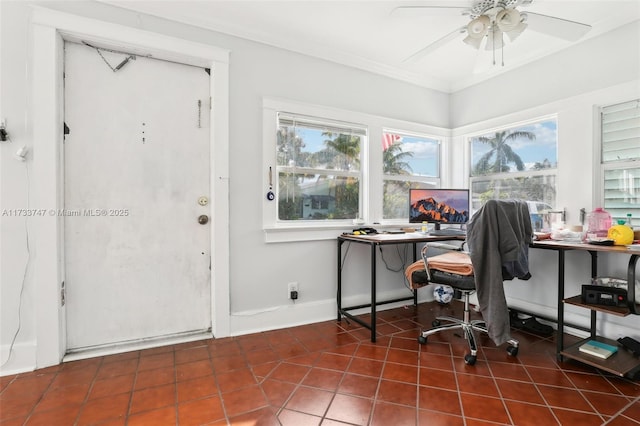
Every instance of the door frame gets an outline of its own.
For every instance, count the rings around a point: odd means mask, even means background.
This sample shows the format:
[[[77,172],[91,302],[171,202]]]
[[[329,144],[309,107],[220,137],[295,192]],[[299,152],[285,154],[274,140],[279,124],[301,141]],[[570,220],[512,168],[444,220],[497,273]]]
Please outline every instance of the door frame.
[[[213,103],[210,112],[210,189],[212,194],[211,219],[211,290],[212,332],[217,338],[230,336],[229,271],[229,213],[228,206],[229,184],[229,51],[217,47],[53,10],[34,5],[31,16],[32,64],[30,72],[33,126],[33,205],[58,211],[64,208],[63,132],[64,106],[63,74],[64,62],[64,40],[75,41],[82,40],[124,51],[149,54],[156,58],[210,69],[210,95]],[[34,287],[36,368],[60,364],[66,350],[66,312],[62,300],[64,278],[64,218],[55,214],[34,220],[33,245]]]

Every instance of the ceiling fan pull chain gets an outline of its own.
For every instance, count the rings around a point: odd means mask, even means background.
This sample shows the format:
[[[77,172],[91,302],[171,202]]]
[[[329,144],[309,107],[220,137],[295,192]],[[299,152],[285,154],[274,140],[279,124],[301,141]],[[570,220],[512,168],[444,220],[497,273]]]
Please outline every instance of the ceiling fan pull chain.
[[[496,30],[492,29],[492,49],[493,63],[494,67],[496,63],[495,58],[495,31]]]

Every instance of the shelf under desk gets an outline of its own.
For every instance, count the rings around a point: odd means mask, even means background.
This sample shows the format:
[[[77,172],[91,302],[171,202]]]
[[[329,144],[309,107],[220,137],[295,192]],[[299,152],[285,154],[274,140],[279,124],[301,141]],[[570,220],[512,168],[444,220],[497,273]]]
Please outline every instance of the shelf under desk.
[[[596,313],[600,312],[617,316],[640,315],[640,305],[635,303],[635,270],[640,254],[637,250],[630,250],[623,246],[604,246],[575,242],[545,240],[543,241],[534,241],[530,247],[558,251],[557,325],[557,356],[560,361],[565,357],[577,360],[620,376],[636,374],[640,369],[640,360],[621,348],[617,353],[607,360],[603,360],[581,353],[578,349],[584,341],[564,348],[564,304],[568,304],[585,308],[590,310],[591,321],[590,328],[590,336],[587,340],[597,340],[616,346],[617,342],[596,335]],[[566,298],[564,293],[565,289],[565,252],[570,250],[587,251],[591,256],[591,278],[597,278],[597,254],[603,252],[631,255],[628,263],[627,278],[628,287],[627,292],[628,307],[614,307],[586,304],[582,303],[580,295]]]

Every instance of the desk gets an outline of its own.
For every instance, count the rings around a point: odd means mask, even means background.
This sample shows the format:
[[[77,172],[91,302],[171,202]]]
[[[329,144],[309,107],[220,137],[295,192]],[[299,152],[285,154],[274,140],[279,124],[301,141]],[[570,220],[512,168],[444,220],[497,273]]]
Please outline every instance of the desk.
[[[577,348],[582,342],[569,348],[565,348],[563,336],[564,328],[564,303],[583,307],[591,310],[590,339],[605,340],[596,336],[596,315],[597,311],[620,316],[635,315],[640,315],[640,309],[635,302],[635,270],[637,262],[640,257],[640,251],[630,250],[623,246],[603,246],[574,242],[545,240],[543,241],[534,241],[530,247],[558,251],[558,273],[557,318],[558,327],[557,334],[557,356],[560,361],[566,356],[619,375],[635,371],[639,368],[638,361],[623,351],[618,358],[609,358],[609,360],[597,360],[581,355]],[[571,250],[587,251],[591,256],[591,278],[597,277],[597,256],[599,252],[625,254],[630,255],[627,273],[628,290],[627,295],[629,302],[626,308],[582,304],[580,296],[576,296],[565,299],[565,252]],[[606,343],[617,345],[615,341]]]
[[[343,315],[371,331],[371,341],[376,342],[376,306],[406,300],[413,300],[413,304],[417,306],[417,290],[413,290],[413,296],[390,300],[378,301],[376,295],[376,248],[383,245],[412,244],[413,250],[413,261],[417,261],[417,244],[422,243],[440,241],[460,240],[463,241],[465,237],[439,236],[433,236],[415,232],[417,233],[393,234],[351,235],[344,234],[338,237],[337,242],[337,318],[340,322]],[[342,245],[346,242],[361,244],[365,244],[370,246],[370,261],[371,299],[370,303],[346,307],[342,307],[342,271],[343,267],[342,250]],[[371,309],[371,322],[368,323],[357,317],[347,311],[368,307]]]

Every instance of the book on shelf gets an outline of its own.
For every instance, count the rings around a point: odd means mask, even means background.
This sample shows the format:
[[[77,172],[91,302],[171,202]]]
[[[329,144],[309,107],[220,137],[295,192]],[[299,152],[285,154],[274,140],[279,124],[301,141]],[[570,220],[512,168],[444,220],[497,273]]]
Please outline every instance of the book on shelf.
[[[602,359],[606,359],[618,351],[618,347],[604,343],[594,340],[590,340],[579,347],[579,351],[587,354],[595,356]]]

